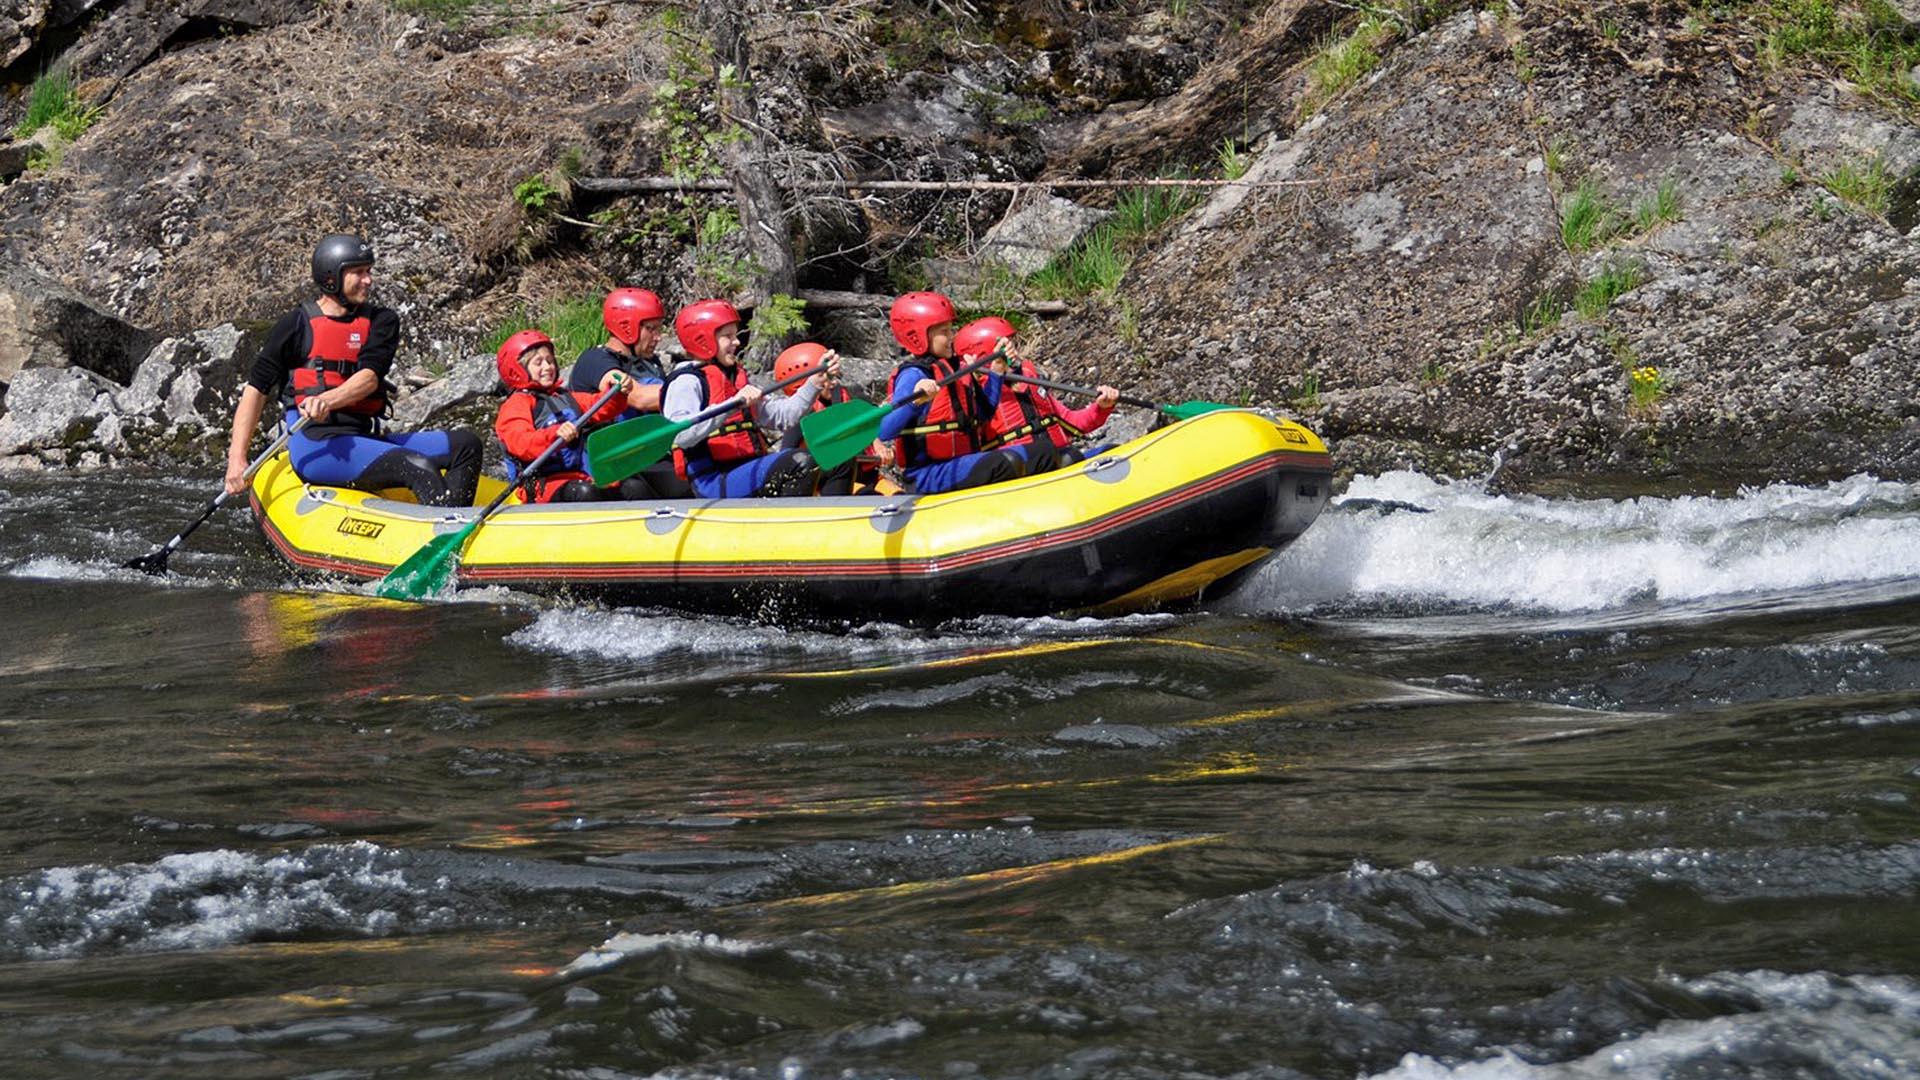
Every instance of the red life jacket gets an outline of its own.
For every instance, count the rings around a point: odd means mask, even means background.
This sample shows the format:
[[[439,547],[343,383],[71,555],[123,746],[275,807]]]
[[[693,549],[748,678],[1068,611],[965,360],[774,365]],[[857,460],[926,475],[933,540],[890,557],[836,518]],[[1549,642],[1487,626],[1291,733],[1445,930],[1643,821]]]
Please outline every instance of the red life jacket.
[[[833,405],[845,403],[853,399],[849,390],[843,386],[836,386],[819,392],[810,410],[817,413]]]
[[[566,422],[581,422],[582,407],[574,392],[558,388],[535,387],[513,392],[532,397],[532,423],[535,429],[542,429]],[[586,473],[587,463],[583,445],[578,441],[565,446],[549,457],[543,467],[542,475],[561,473],[573,474],[570,478],[578,478]],[[522,461],[503,445],[503,458],[508,481],[516,481],[531,459]]]
[[[1071,444],[1072,435],[1085,434],[1066,423],[1052,401],[1043,397],[1044,392],[1041,388],[1009,383],[1004,389],[996,413],[982,431],[981,446],[987,450],[1030,443],[1038,432],[1045,431],[1056,448],[1065,448]],[[1031,362],[1022,360],[1020,374],[1030,377],[1040,377]]]
[[[720,426],[701,444],[691,449],[674,448],[675,472],[682,480],[690,479],[689,467],[704,462],[724,466],[764,455],[768,449],[767,440],[747,407],[743,406],[722,416]],[[698,379],[701,410],[735,395],[749,383],[749,377],[744,368],[736,364],[730,376],[717,362],[705,361],[680,365],[669,375],[668,384],[678,378],[692,376]]]
[[[307,322],[307,349],[303,365],[289,371],[286,397],[294,408],[306,399],[342,385],[359,370],[359,354],[370,336],[371,320],[362,308],[352,319],[341,320],[327,316],[315,301],[302,302],[301,311]],[[373,393],[355,402],[336,408],[336,412],[365,417],[382,416],[388,408],[384,379]]]
[[[912,465],[922,460],[941,461],[959,457],[976,451],[975,432],[985,420],[975,389],[967,379],[961,379],[942,388],[928,405],[926,417],[921,424],[904,429],[896,441],[896,460],[904,465]],[[901,363],[888,378],[887,401],[894,401],[895,385],[901,373],[910,367],[928,370],[936,381],[948,378],[957,369],[946,359],[918,356]]]

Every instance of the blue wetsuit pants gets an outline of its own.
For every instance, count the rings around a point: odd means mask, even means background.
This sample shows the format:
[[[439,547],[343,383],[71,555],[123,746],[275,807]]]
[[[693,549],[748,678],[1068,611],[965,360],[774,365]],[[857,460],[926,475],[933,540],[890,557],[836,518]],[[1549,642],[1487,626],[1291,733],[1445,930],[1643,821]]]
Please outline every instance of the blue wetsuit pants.
[[[1026,463],[1017,453],[1001,450],[975,453],[908,468],[906,474],[917,493],[934,494],[1015,479],[1026,474]]]
[[[706,463],[690,464],[689,471],[694,491],[699,497],[709,499],[810,494],[817,472],[811,456],[800,450],[783,449],[727,467]]]
[[[482,461],[482,444],[471,432],[457,430],[375,435],[348,432],[311,437],[304,431],[294,435],[287,446],[296,474],[306,482],[371,490],[405,486],[422,505],[471,506]],[[297,419],[297,414],[288,413],[288,423]]]

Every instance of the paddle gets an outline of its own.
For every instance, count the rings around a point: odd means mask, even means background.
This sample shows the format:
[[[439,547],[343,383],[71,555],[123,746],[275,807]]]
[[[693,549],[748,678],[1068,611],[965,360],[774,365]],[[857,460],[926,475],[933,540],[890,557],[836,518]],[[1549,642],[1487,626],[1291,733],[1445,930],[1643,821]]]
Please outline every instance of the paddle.
[[[917,398],[890,407],[859,401],[845,402],[806,416],[801,423],[805,447],[821,470],[830,470],[858,456],[872,444],[887,416],[897,411],[914,407],[921,403]],[[969,375],[1004,355],[1004,349],[997,350],[962,367],[937,383],[943,388]]]
[[[439,592],[450,576],[467,541],[504,502],[516,488],[510,483],[504,487],[472,522],[457,530],[432,538],[379,581],[375,590],[380,597],[398,599],[417,599]],[[583,418],[594,416],[615,397],[626,392],[625,380],[617,380],[583,413]],[[549,458],[567,444],[557,438],[523,470],[522,475],[536,475]]]
[[[1118,401],[1128,405],[1156,410],[1175,419],[1182,420],[1213,411],[1236,408],[1228,404],[1193,400],[1171,405],[1162,405],[1145,399],[1123,394],[1118,397]],[[1096,396],[1100,392],[1094,388],[1064,383],[1042,378],[1010,374],[1002,377],[1009,381],[1028,384],[1062,392]]]
[[[673,449],[674,440],[680,433],[697,424],[737,409],[741,403],[737,395],[680,421],[669,420],[659,413],[650,413],[603,428],[590,436],[587,443],[589,466],[595,483],[602,486],[626,479],[658,461]],[[822,370],[827,365],[819,364],[772,384],[763,393],[769,395],[801,382]]]
[[[167,561],[173,551],[179,547],[186,537],[207,521],[228,500],[229,494],[223,489],[196,519],[163,545],[150,553],[125,561],[125,567],[156,575],[164,574],[167,569]],[[267,461],[284,447],[292,436],[307,426],[311,418],[303,415],[294,425],[275,439],[248,467],[242,475],[243,482],[249,481]]]

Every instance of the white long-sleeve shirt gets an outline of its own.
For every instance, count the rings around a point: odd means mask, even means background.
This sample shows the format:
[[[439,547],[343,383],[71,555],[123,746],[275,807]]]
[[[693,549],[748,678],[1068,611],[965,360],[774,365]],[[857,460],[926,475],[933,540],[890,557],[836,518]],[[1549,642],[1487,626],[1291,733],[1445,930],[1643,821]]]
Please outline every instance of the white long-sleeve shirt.
[[[799,422],[810,410],[819,390],[819,382],[809,377],[793,395],[770,395],[761,397],[752,410],[756,422],[776,435]],[[681,421],[698,414],[702,409],[721,404],[718,400],[703,404],[701,400],[702,377],[694,367],[688,366],[668,375],[661,413],[668,420]],[[674,437],[674,446],[689,450],[705,441],[723,424],[729,414],[724,414],[695,424]]]

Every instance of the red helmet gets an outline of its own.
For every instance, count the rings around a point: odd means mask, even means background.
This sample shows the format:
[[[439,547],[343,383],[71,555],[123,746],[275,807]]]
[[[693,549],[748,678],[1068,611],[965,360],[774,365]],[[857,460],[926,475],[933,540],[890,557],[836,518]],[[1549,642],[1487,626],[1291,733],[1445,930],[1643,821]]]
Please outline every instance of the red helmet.
[[[742,321],[738,310],[728,302],[718,299],[701,301],[680,309],[675,318],[675,332],[683,351],[697,360],[714,360],[717,356],[716,332],[725,325]]]
[[[995,316],[988,316],[970,322],[956,334],[954,345],[954,354],[961,357],[979,357],[989,354],[1001,338],[1011,339],[1016,333],[1015,327],[1006,319]]]
[[[603,323],[610,334],[625,345],[631,347],[638,341],[643,323],[652,320],[664,320],[666,315],[662,302],[654,292],[642,288],[624,287],[615,289],[608,293],[603,302]]]
[[[827,350],[824,345],[811,342],[803,342],[785,349],[776,359],[773,369],[773,376],[778,383],[818,364]],[[798,391],[801,384],[796,383],[785,388],[785,393],[790,396]]]
[[[890,309],[889,320],[893,334],[900,345],[913,355],[923,356],[929,353],[928,331],[931,327],[956,320],[956,311],[951,301],[943,294],[922,291],[904,294],[895,300]]]
[[[548,335],[537,329],[528,329],[514,333],[499,348],[496,354],[496,365],[501,380],[509,391],[528,389],[534,385],[530,375],[522,361],[524,354],[532,349],[544,346],[552,349],[552,341]]]

